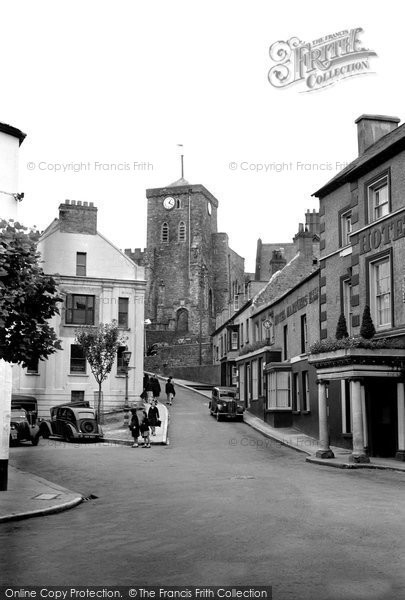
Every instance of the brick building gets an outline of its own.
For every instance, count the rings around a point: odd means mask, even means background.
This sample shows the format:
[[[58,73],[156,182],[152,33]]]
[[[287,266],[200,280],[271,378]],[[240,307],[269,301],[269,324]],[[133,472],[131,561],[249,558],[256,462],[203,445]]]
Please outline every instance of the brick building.
[[[147,358],[149,368],[162,367],[170,368],[186,364],[191,365],[212,365],[212,350],[210,334],[215,327],[215,317],[233,300],[234,296],[243,291],[245,283],[244,259],[229,247],[228,235],[217,230],[218,200],[202,185],[191,184],[182,178],[169,186],[147,190],[147,246],[145,252],[125,250],[134,259],[144,263],[147,281],[145,315],[151,322],[146,331],[147,347],[157,344],[159,355],[156,359]]]
[[[382,348],[351,348],[312,355],[310,360],[316,368],[319,385],[319,431],[324,448],[322,456],[331,456],[329,441],[352,447],[352,461],[368,462],[370,456],[405,458],[405,409],[404,405],[405,327],[405,125],[398,127],[399,119],[377,115],[363,115],[356,120],[358,136],[359,156],[337,175],[314,194],[320,201],[321,236],[320,275],[320,335],[322,339],[334,337],[339,315],[344,312],[350,336],[359,336],[364,306],[369,305],[376,332],[375,339],[387,338],[391,344],[381,342]],[[335,424],[331,424],[331,415]]]

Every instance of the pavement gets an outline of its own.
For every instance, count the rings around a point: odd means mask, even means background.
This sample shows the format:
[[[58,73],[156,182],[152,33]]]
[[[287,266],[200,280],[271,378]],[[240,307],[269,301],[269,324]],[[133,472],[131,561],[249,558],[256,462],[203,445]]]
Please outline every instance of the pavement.
[[[0,523],[10,521],[51,514],[72,508],[76,506],[86,499],[81,495],[28,472],[15,468],[9,464],[8,471],[8,491],[0,491]],[[104,444],[133,446],[133,438],[127,425],[124,426],[124,412],[106,416],[106,422],[103,426],[104,437],[99,441]],[[158,407],[162,426],[156,429],[156,436],[150,436],[151,444],[169,444],[168,427],[170,418],[168,408],[159,402]]]
[[[15,468],[9,465],[9,473],[8,490],[0,493],[0,522],[15,520],[55,513],[74,507],[86,499],[77,493],[62,487],[30,473]],[[332,467],[352,469],[383,469],[405,472],[405,463],[390,459],[372,458],[370,463],[364,464],[357,464],[349,462],[350,450],[337,447],[331,447],[335,455],[334,459],[320,459],[316,457],[316,451],[320,449],[318,440],[305,434],[294,428],[274,428],[252,414],[245,412],[244,417],[245,423],[268,438],[307,455],[306,462]],[[133,439],[127,425],[124,425],[123,413],[107,416],[106,422],[103,426],[104,436],[101,442],[108,444],[116,444],[132,446]],[[169,444],[168,432],[170,417],[169,411],[165,404],[159,403],[158,407],[162,426],[156,429],[156,436],[150,436],[151,444]],[[196,389],[192,386],[202,385],[196,382],[175,379],[175,386],[191,389],[208,400],[211,396],[210,390]],[[175,400],[171,409],[175,410]]]

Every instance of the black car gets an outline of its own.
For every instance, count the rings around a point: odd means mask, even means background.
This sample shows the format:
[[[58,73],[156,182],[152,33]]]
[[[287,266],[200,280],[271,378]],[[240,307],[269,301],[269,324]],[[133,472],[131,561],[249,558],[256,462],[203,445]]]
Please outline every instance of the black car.
[[[10,433],[10,445],[28,441],[34,446],[38,445],[40,434],[40,428],[38,418],[37,402],[35,398],[24,396],[12,395],[11,406]]]
[[[238,419],[243,420],[243,415],[245,408],[243,401],[240,402],[237,388],[231,387],[217,386],[212,389],[212,396],[209,404],[209,408],[211,415],[216,416],[218,422],[220,419]]]
[[[94,441],[100,439],[103,435],[102,429],[97,420],[95,411],[86,400],[59,405],[50,409],[51,415],[50,420],[42,420],[40,428],[40,434],[45,438],[52,436],[61,438],[69,442],[79,440]]]

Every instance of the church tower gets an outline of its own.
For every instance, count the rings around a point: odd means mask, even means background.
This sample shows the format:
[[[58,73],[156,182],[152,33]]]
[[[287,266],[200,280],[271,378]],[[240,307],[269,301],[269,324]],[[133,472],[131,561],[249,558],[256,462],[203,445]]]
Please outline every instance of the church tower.
[[[217,234],[217,220],[218,200],[202,185],[192,185],[183,178],[166,187],[146,190],[147,202],[147,244],[145,262],[147,272],[146,317],[152,321],[151,329],[172,332],[171,341],[174,335],[191,339],[201,336],[207,339],[214,326],[215,303],[214,280],[213,234]]]

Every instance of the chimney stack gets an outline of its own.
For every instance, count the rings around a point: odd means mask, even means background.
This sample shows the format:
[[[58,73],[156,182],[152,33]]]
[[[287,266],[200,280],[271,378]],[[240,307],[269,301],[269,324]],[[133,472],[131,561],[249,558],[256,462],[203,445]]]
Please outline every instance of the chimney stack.
[[[361,156],[367,149],[381,138],[392,131],[397,128],[400,121],[397,117],[393,117],[381,115],[372,115],[364,114],[356,119],[358,139],[358,146],[359,156]]]
[[[95,235],[97,232],[97,208],[93,206],[93,203],[85,203],[67,200],[59,206],[59,211],[60,231],[68,233],[78,233]]]

